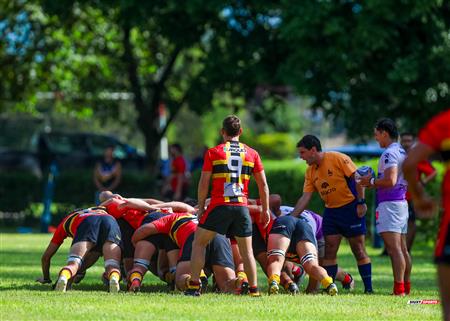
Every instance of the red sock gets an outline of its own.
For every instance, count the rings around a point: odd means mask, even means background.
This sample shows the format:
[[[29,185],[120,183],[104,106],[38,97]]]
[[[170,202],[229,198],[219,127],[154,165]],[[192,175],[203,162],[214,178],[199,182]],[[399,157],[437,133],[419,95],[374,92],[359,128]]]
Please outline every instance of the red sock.
[[[343,281],[342,280],[342,284],[346,284],[350,283],[352,279],[351,278],[349,274],[346,274]]]
[[[301,271],[301,269],[296,265],[294,265],[292,269],[292,273],[295,277],[296,276],[300,275]]]
[[[394,282],[394,295],[400,295],[405,293],[405,286],[404,282]]]
[[[410,294],[411,287],[411,283],[410,281],[406,281],[405,283],[404,281],[404,286],[405,294],[408,295]]]

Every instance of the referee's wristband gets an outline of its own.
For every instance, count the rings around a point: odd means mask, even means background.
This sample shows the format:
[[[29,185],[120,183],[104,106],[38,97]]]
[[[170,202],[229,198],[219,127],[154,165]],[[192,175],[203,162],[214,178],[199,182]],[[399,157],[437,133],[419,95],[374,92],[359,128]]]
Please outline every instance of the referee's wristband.
[[[366,201],[363,197],[362,199],[358,199],[357,201],[357,205],[362,205],[366,204]]]

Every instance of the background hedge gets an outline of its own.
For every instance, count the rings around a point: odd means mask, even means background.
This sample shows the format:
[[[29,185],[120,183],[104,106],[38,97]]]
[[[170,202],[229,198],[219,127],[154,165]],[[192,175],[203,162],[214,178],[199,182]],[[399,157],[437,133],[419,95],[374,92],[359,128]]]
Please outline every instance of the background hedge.
[[[39,219],[43,210],[42,202],[45,185],[45,179],[41,180],[28,174],[11,172],[12,173],[0,173],[0,225],[4,227],[19,226],[30,226],[35,227],[39,225]],[[75,208],[85,207],[94,205],[95,187],[92,178],[92,171],[82,170],[73,170],[61,173],[56,177],[53,204],[51,209],[52,215],[52,224],[57,224],[64,215]],[[270,191],[281,195],[283,199],[283,204],[294,206],[302,193],[306,163],[299,160],[263,160]],[[158,192],[161,185],[161,180],[153,179],[144,172],[125,171],[123,175],[123,180],[117,192],[125,196],[142,197],[160,197]],[[433,239],[436,233],[439,216],[431,220],[418,221],[419,230],[418,238]],[[430,194],[435,196],[439,195],[444,169],[441,164],[435,163],[439,173],[436,179],[427,186],[427,190]],[[374,216],[374,191],[366,191],[366,197],[369,211],[367,218],[370,223]],[[323,203],[316,192],[308,208],[320,214],[323,213]],[[196,198],[198,180],[200,175],[199,171],[191,174],[191,185],[189,197]],[[250,185],[250,197],[258,198],[258,191],[253,178]],[[369,165],[376,169],[377,159],[357,164],[358,166]]]

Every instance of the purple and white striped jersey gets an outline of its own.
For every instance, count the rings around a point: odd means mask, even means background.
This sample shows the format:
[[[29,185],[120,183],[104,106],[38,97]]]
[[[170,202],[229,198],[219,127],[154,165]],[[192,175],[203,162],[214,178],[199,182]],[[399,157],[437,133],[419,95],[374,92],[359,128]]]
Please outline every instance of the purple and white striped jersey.
[[[397,181],[393,187],[387,188],[383,188],[381,187],[376,189],[377,202],[378,204],[383,202],[390,201],[394,201],[405,200],[405,197],[407,189],[407,183],[403,175],[402,168],[402,164],[406,156],[406,152],[401,146],[400,144],[395,142],[388,146],[381,156],[378,165],[378,178],[384,178],[384,172],[389,168],[396,166],[397,168]]]

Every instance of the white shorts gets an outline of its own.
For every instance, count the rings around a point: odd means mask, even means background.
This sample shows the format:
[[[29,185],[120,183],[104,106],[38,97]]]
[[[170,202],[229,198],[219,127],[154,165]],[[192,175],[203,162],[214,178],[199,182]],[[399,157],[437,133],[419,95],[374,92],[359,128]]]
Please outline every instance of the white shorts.
[[[376,228],[378,233],[387,232],[394,232],[403,234],[407,233],[408,218],[409,214],[407,201],[387,201],[379,204],[376,210]]]

